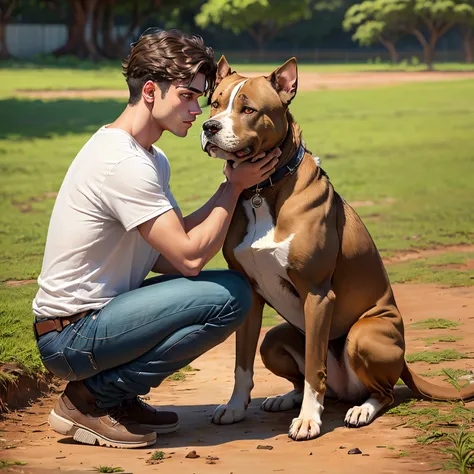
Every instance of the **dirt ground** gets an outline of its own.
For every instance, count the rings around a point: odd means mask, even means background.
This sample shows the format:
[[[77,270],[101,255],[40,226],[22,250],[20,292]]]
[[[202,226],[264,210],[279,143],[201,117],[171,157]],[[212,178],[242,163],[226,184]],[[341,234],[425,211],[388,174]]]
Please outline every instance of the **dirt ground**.
[[[344,73],[323,73],[300,71],[298,79],[298,86],[299,90],[349,89],[366,88],[385,86],[414,82],[425,82],[449,80],[456,80],[474,78],[474,72],[443,72],[439,71],[425,72],[366,72]],[[128,98],[128,90],[124,89],[118,90],[71,89],[65,90],[38,90],[18,89],[14,92],[18,95],[41,98]],[[270,71],[256,72],[241,73],[248,78],[262,75],[268,75]]]
[[[120,466],[127,473],[145,473],[150,472],[193,474],[207,473],[260,474],[277,472],[290,473],[351,473],[362,469],[365,474],[435,472],[444,460],[435,447],[418,445],[413,439],[420,433],[400,426],[400,418],[385,414],[377,418],[371,425],[358,429],[348,429],[343,426],[343,419],[349,405],[327,400],[325,404],[322,435],[317,439],[305,442],[295,442],[286,437],[291,418],[297,416],[298,410],[275,414],[260,411],[260,403],[268,396],[285,393],[290,387],[289,383],[268,372],[257,356],[253,399],[244,422],[228,426],[215,426],[209,420],[216,406],[227,401],[233,387],[234,341],[232,337],[191,364],[200,371],[190,373],[184,381],[166,381],[159,387],[150,392],[148,402],[161,407],[174,409],[180,414],[181,426],[177,433],[160,436],[154,446],[136,450],[123,450],[82,445],[51,431],[46,423],[47,415],[55,402],[57,394],[40,399],[30,407],[10,414],[0,424],[0,458],[28,462],[26,466],[8,467],[5,471],[42,474],[55,472],[80,473],[90,472],[99,465]],[[425,343],[419,338],[446,335],[462,336],[456,343],[440,343],[429,346],[429,350],[452,348],[474,357],[474,288],[442,288],[432,285],[394,285],[394,291],[407,326],[407,353],[426,350]],[[410,323],[426,319],[442,317],[463,323],[457,328],[434,330],[420,330],[410,327]],[[473,358],[438,365],[412,364],[418,373],[445,367],[473,369]],[[165,460],[156,466],[145,463],[155,450],[164,450]],[[397,404],[410,395],[409,389],[397,385]],[[196,459],[189,459],[184,456],[194,449],[200,457]],[[358,455],[349,455],[348,450],[358,447],[363,453]],[[207,462],[207,456],[217,457],[214,465]],[[259,445],[269,446],[273,449],[258,449]]]

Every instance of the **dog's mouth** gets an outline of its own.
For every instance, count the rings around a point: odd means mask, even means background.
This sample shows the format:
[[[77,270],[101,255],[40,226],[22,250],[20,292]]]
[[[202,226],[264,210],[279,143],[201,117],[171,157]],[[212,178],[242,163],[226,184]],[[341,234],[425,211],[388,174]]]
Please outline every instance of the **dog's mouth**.
[[[254,151],[253,147],[248,145],[241,149],[237,151],[229,151],[219,147],[209,142],[205,147],[205,151],[212,157],[225,159],[228,161],[243,161],[248,158],[252,155]]]

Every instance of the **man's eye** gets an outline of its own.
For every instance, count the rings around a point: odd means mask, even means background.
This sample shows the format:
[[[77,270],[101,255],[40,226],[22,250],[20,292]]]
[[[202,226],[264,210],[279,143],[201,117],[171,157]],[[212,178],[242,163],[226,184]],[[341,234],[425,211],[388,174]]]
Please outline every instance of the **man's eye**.
[[[182,94],[182,98],[183,97],[186,99],[190,99],[192,98],[192,94],[187,93],[183,93],[185,94]]]
[[[212,101],[211,107],[215,109],[216,109],[220,106],[219,105],[218,101],[214,101],[213,103]]]
[[[242,111],[246,114],[249,115],[255,112],[255,110],[249,107],[244,107]]]

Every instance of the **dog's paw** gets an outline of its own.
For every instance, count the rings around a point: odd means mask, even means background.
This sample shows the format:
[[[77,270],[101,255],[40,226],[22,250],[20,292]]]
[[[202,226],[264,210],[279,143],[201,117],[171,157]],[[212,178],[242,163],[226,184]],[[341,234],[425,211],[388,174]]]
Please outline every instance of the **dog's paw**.
[[[219,405],[214,412],[212,419],[213,424],[231,424],[236,423],[243,420],[245,416],[246,407],[242,405],[236,405],[227,404],[223,405]]]
[[[303,398],[303,392],[298,392],[294,390],[284,395],[273,397],[269,397],[262,403],[261,407],[264,411],[273,412],[285,411],[290,410],[301,405]]]
[[[378,399],[371,397],[364,403],[360,406],[355,406],[348,410],[344,420],[345,426],[352,428],[355,427],[361,427],[367,425],[372,421],[383,406]]]
[[[313,439],[317,437],[320,433],[321,423],[319,420],[313,419],[306,419],[299,417],[298,418],[294,418],[290,426],[288,436],[294,440],[299,441]]]

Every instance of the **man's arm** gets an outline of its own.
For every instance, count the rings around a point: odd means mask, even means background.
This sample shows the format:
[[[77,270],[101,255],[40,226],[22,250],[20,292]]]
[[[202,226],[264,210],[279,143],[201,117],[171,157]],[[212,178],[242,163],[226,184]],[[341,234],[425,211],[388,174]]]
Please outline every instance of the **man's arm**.
[[[174,209],[186,232],[188,232],[207,218],[216,204],[224,189],[224,183],[222,183],[214,194],[203,206],[184,218],[179,207]],[[155,263],[152,269],[153,272],[163,274],[180,273],[161,253]]]
[[[139,231],[144,239],[154,248],[180,273],[186,276],[193,276],[198,274],[209,260],[217,253],[222,246],[239,196],[242,190],[265,180],[272,173],[277,162],[276,154],[271,153],[260,162],[256,163],[244,163],[234,170],[227,166],[226,171],[228,181],[222,185],[223,189],[218,198],[218,202],[210,211],[206,218],[187,232],[177,213],[173,209],[138,226]]]

